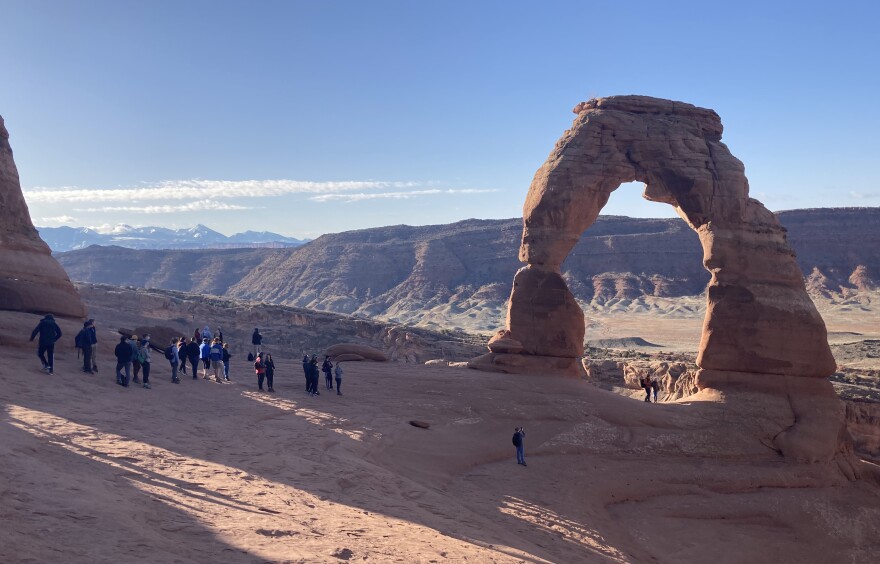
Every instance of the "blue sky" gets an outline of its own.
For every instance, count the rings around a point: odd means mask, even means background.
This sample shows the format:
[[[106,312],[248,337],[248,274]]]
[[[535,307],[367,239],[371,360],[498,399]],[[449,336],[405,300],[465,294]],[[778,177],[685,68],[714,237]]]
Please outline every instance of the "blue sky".
[[[717,110],[725,125],[724,141],[745,165],[753,195],[773,210],[808,207],[880,205],[880,187],[872,176],[879,156],[880,49],[875,28],[880,12],[876,2],[715,2],[319,1],[88,1],[0,0],[0,115],[4,116],[34,224],[47,226],[131,224],[188,227],[200,222],[227,234],[253,228],[301,237],[380,225],[443,223],[470,218],[517,217],[533,175],[574,117],[571,107],[594,96],[641,94],[685,101]],[[675,215],[670,207],[642,200],[637,186],[624,186],[613,195],[603,213],[651,217]]]

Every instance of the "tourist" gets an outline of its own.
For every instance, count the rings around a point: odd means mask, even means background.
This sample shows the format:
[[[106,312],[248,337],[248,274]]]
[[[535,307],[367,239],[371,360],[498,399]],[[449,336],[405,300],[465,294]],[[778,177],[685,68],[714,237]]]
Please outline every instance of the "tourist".
[[[217,338],[221,341],[219,342],[224,343],[223,336],[223,334],[221,329],[218,325],[217,332]]]
[[[222,361],[224,368],[224,380],[229,382],[229,370],[231,354],[228,349],[228,343],[223,343],[222,348]],[[222,341],[222,337],[220,337],[221,343]]]
[[[131,376],[132,360],[132,353],[131,348],[126,338],[126,336],[122,335],[119,342],[113,350],[117,360],[116,371],[116,376],[117,384],[128,387]],[[125,375],[123,376],[121,371],[124,367]]]
[[[332,377],[332,370],[333,366],[330,360],[329,356],[326,355],[321,368],[325,375],[325,382],[327,390],[333,390]]]
[[[197,344],[202,342],[202,337],[199,328],[197,327],[194,331],[193,339]]]
[[[263,353],[259,352],[256,356],[254,363],[255,374],[257,375],[258,383],[258,387],[259,391],[263,391],[263,383],[265,376],[265,365],[263,359]]]
[[[178,367],[180,363],[178,342],[179,344],[179,338],[174,337],[164,353],[169,362],[172,370],[172,383],[179,384],[180,380],[178,376]]]
[[[94,373],[98,371],[97,360],[97,334],[94,319],[89,319],[88,322],[87,334],[91,361],[92,364],[91,369]]]
[[[209,349],[209,353],[210,367],[214,377],[214,381],[221,384],[224,380],[223,374],[224,370],[224,366],[222,361],[223,355],[222,342],[221,344],[218,338],[214,338]]]
[[[139,377],[141,366],[141,355],[139,354],[138,339],[138,335],[132,335],[129,340],[128,343],[132,351],[132,371],[133,375],[132,382],[136,384],[141,383]]]
[[[177,341],[177,353],[180,363],[180,371],[182,374],[186,374],[187,357],[186,352],[186,341],[184,337],[180,337]]]
[[[198,366],[201,353],[199,343],[193,339],[195,338],[190,338],[186,346],[186,357],[189,361],[192,373],[192,379],[195,380],[198,378]]]
[[[306,392],[310,394],[310,380],[309,373],[310,375],[309,364],[309,358],[307,354],[304,354],[302,362],[306,383]]]
[[[209,343],[213,343],[214,334],[210,331],[208,324],[202,329],[201,335],[202,339],[207,339]]]
[[[516,427],[512,440],[513,444],[516,449],[516,455],[517,463],[524,466],[527,466],[524,458],[524,441],[525,433],[523,427]]]
[[[641,384],[645,391],[646,395],[644,401],[651,403],[652,381],[650,375],[647,375],[642,381],[641,379]]]
[[[309,389],[310,396],[315,396],[320,395],[318,391],[319,370],[318,366],[317,355],[313,355],[309,361],[308,365]]]
[[[252,336],[253,354],[256,356],[262,350],[261,348],[263,337],[260,333],[258,328],[255,328]]]
[[[651,384],[651,386],[653,393],[654,403],[657,403],[658,399],[657,400],[659,390],[660,388],[659,382],[657,380],[653,380]]]
[[[343,370],[341,364],[338,360],[335,366],[335,375],[337,395],[341,395],[341,383],[343,374]]]
[[[211,346],[207,338],[203,338],[202,343],[200,346],[200,358],[202,362],[203,368],[203,379],[207,379],[209,374],[208,372],[211,364],[210,361],[210,350]]]
[[[62,335],[62,331],[55,321],[53,314],[47,314],[40,321],[33,331],[30,337],[30,341],[33,341],[39,333],[37,356],[41,359],[42,369],[50,374],[54,374],[54,348],[55,344]]]
[[[273,393],[275,392],[273,385],[275,366],[274,362],[270,353],[265,353],[264,358],[265,374],[267,385],[268,392]]]
[[[93,373],[92,369],[91,348],[87,332],[89,321],[83,322],[83,327],[75,338],[75,347],[82,352],[83,358],[83,363],[82,372],[87,373]]]
[[[143,372],[143,388],[147,389],[151,389],[151,385],[149,382],[151,363],[150,336],[149,334],[145,334],[139,344],[138,351],[138,359],[141,365]]]

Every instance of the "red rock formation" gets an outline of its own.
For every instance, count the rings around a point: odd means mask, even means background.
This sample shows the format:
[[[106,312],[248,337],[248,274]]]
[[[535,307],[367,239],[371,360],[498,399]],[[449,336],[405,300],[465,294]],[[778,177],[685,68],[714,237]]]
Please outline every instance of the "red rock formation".
[[[560,266],[586,229],[592,225],[613,191],[624,182],[640,181],[646,185],[643,198],[670,204],[698,235],[703,249],[703,264],[710,273],[707,309],[697,362],[702,370],[697,384],[701,387],[751,389],[774,394],[794,393],[789,402],[796,422],[776,438],[778,448],[787,456],[813,460],[829,460],[836,454],[843,413],[827,377],[835,368],[823,321],[807,294],[800,270],[779,221],[759,201],[750,198],[744,167],[721,142],[722,124],[716,112],[680,102],[637,96],[619,96],[582,102],[574,110],[578,116],[534,177],[524,207],[520,261],[529,264],[515,275],[503,343],[520,342],[523,357],[568,358],[581,356],[584,333],[583,315],[560,273]],[[490,341],[490,354],[475,360],[473,368],[493,366],[493,355],[511,356],[507,345],[496,351]],[[519,364],[528,370],[535,362],[525,360]],[[579,374],[579,364],[567,373]]]
[[[0,309],[40,313],[53,313],[57,315],[71,317],[84,317],[86,313],[85,307],[64,270],[52,256],[49,248],[40,238],[30,219],[29,212],[20,187],[19,178],[8,139],[9,135],[0,116]]]

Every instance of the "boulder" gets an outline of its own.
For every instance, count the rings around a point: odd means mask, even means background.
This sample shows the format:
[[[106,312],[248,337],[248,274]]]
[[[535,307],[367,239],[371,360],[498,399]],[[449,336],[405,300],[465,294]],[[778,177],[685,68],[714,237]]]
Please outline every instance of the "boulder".
[[[43,242],[31,221],[28,208],[22,193],[18,174],[4,121],[0,116],[0,309],[37,313],[52,313],[62,317],[85,318],[86,308],[64,270],[52,256],[49,247]]]
[[[349,343],[335,344],[325,350],[324,355],[328,355],[333,359],[338,361],[342,355],[353,355],[361,357],[361,359],[383,362],[387,361],[388,359],[384,352],[368,345]]]

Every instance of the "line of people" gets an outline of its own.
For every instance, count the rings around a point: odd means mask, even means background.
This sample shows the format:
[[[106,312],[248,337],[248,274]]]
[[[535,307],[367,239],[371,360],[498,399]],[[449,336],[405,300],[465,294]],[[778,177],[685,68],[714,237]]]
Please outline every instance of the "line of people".
[[[180,374],[187,374],[188,363],[194,381],[198,379],[200,366],[203,378],[219,383],[230,383],[230,360],[232,356],[219,328],[216,337],[206,325],[202,330],[196,328],[192,338],[174,337],[164,349],[164,356],[171,366],[171,383],[180,384]],[[153,352],[163,350],[153,345],[149,333],[139,337],[135,335],[121,335],[113,351],[117,361],[115,372],[117,384],[128,388],[132,383],[141,384],[144,389],[151,389],[150,377],[152,369]],[[303,366],[306,382],[306,392],[312,397],[320,395],[318,391],[319,372],[324,372],[327,391],[334,389],[333,381],[335,377],[337,395],[342,395],[341,389],[343,370],[340,362],[333,364],[327,355],[319,371],[317,355],[303,355]],[[31,342],[39,335],[38,354],[44,371],[54,375],[54,345],[63,335],[52,314],[47,314],[32,332]],[[271,355],[261,350],[263,338],[256,327],[251,339],[255,350],[254,367],[259,391],[263,391],[266,383],[266,391],[274,393],[274,376],[276,367]],[[82,352],[83,361],[82,372],[97,373],[97,335],[94,319],[88,319],[75,338],[75,347]]]

